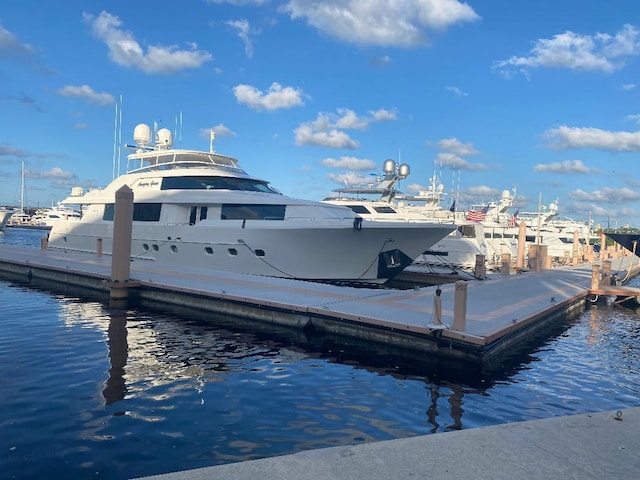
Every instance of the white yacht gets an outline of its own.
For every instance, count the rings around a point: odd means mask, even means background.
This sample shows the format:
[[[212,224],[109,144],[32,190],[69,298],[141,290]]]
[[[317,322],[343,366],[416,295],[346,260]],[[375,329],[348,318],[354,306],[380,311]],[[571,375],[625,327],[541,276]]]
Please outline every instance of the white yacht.
[[[333,190],[340,195],[327,198],[322,202],[349,207],[365,220],[373,222],[438,223],[454,223],[454,213],[439,206],[443,196],[443,185],[436,185],[436,177],[432,177],[429,189],[416,196],[398,198],[397,185],[398,181],[408,177],[411,168],[406,164],[396,164],[395,160],[387,159],[383,165],[384,177],[378,178],[375,183],[364,185],[355,185]],[[487,247],[481,224],[458,217],[455,221],[456,229],[422,252],[414,261],[435,266],[466,268],[475,268],[477,255],[487,255]],[[369,198],[374,194],[376,198]],[[416,206],[413,202],[420,202]]]
[[[134,261],[152,261],[160,263],[278,277],[309,280],[382,283],[398,274],[417,256],[456,228],[453,223],[383,223],[365,222],[351,210],[345,207],[287,197],[270,186],[268,182],[249,175],[240,166],[237,160],[214,152],[212,132],[209,152],[173,148],[172,133],[166,128],[155,133],[155,143],[151,145],[151,128],[141,123],[134,130],[135,152],[128,156],[126,172],[105,188],[85,193],[76,188],[63,204],[81,205],[83,214],[80,220],[58,220],[49,233],[49,248],[77,252],[95,252],[98,237],[103,240],[103,253],[111,254],[116,191],[126,185],[133,191],[134,198],[131,254]]]
[[[53,206],[49,208],[38,209],[31,218],[29,223],[34,226],[44,229],[48,229],[53,227],[54,223],[61,219],[74,220],[79,220],[81,216],[79,212],[70,207],[66,207],[59,204],[57,206]]]
[[[0,229],[3,229],[7,224],[10,219],[14,214],[15,210],[8,208],[4,207],[0,207]]]

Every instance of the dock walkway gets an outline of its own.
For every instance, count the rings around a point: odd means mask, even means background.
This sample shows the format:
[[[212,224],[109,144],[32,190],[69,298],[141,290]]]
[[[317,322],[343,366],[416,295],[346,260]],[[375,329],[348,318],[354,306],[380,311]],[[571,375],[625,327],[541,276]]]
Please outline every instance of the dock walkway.
[[[195,480],[216,479],[239,480],[362,480],[409,480],[424,478],[441,480],[471,478],[481,480],[510,480],[515,479],[562,480],[626,480],[637,478],[640,470],[640,407],[618,411],[576,415],[537,420],[349,446],[333,447],[268,458],[146,477],[145,480]]]
[[[214,311],[297,328],[307,328],[360,338],[405,349],[465,360],[484,361],[517,343],[533,329],[544,327],[547,323],[583,307],[591,283],[592,265],[588,264],[506,276],[494,276],[482,281],[467,282],[466,323],[462,331],[453,329],[455,284],[441,285],[442,321],[446,328],[434,328],[434,299],[437,286],[403,290],[357,288],[200,269],[169,267],[144,261],[135,261],[131,263],[132,295],[147,301],[160,302]],[[0,271],[29,280],[39,279],[107,290],[112,258],[0,245]],[[612,272],[623,271],[633,266],[633,255],[612,260]]]

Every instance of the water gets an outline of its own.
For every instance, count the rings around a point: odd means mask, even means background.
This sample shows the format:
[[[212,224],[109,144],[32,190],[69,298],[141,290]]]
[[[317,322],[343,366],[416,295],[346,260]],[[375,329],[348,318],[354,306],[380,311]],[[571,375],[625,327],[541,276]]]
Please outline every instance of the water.
[[[118,310],[95,294],[51,286],[26,285],[15,279],[0,279],[0,470],[2,478],[128,478],[291,453],[303,450],[443,432],[532,419],[640,406],[640,314],[631,309],[599,305],[537,337],[501,364],[483,369],[424,357],[408,359],[364,345],[333,338],[308,338],[299,333],[206,314],[139,306]],[[43,232],[9,229],[0,235],[0,242],[36,247]]]

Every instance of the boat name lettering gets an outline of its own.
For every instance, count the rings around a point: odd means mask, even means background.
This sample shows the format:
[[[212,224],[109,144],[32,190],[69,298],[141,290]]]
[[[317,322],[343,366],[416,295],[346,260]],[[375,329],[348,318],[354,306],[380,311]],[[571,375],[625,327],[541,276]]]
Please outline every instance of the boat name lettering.
[[[157,186],[161,183],[157,180],[153,180],[149,182],[145,181],[146,182],[139,182],[138,186],[141,187],[152,187]]]

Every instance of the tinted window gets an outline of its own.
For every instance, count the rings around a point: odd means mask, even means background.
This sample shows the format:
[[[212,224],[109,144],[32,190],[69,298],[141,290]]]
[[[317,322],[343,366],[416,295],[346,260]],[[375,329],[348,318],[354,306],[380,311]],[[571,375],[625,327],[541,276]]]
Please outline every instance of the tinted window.
[[[279,193],[265,182],[251,179],[231,177],[213,176],[202,177],[200,176],[187,176],[183,177],[166,177],[162,179],[161,190],[177,189],[186,190],[201,190],[215,189],[234,190],[253,191],[273,193]]]
[[[221,218],[229,220],[284,220],[285,214],[285,205],[268,205],[236,204],[226,204],[222,206]]]

